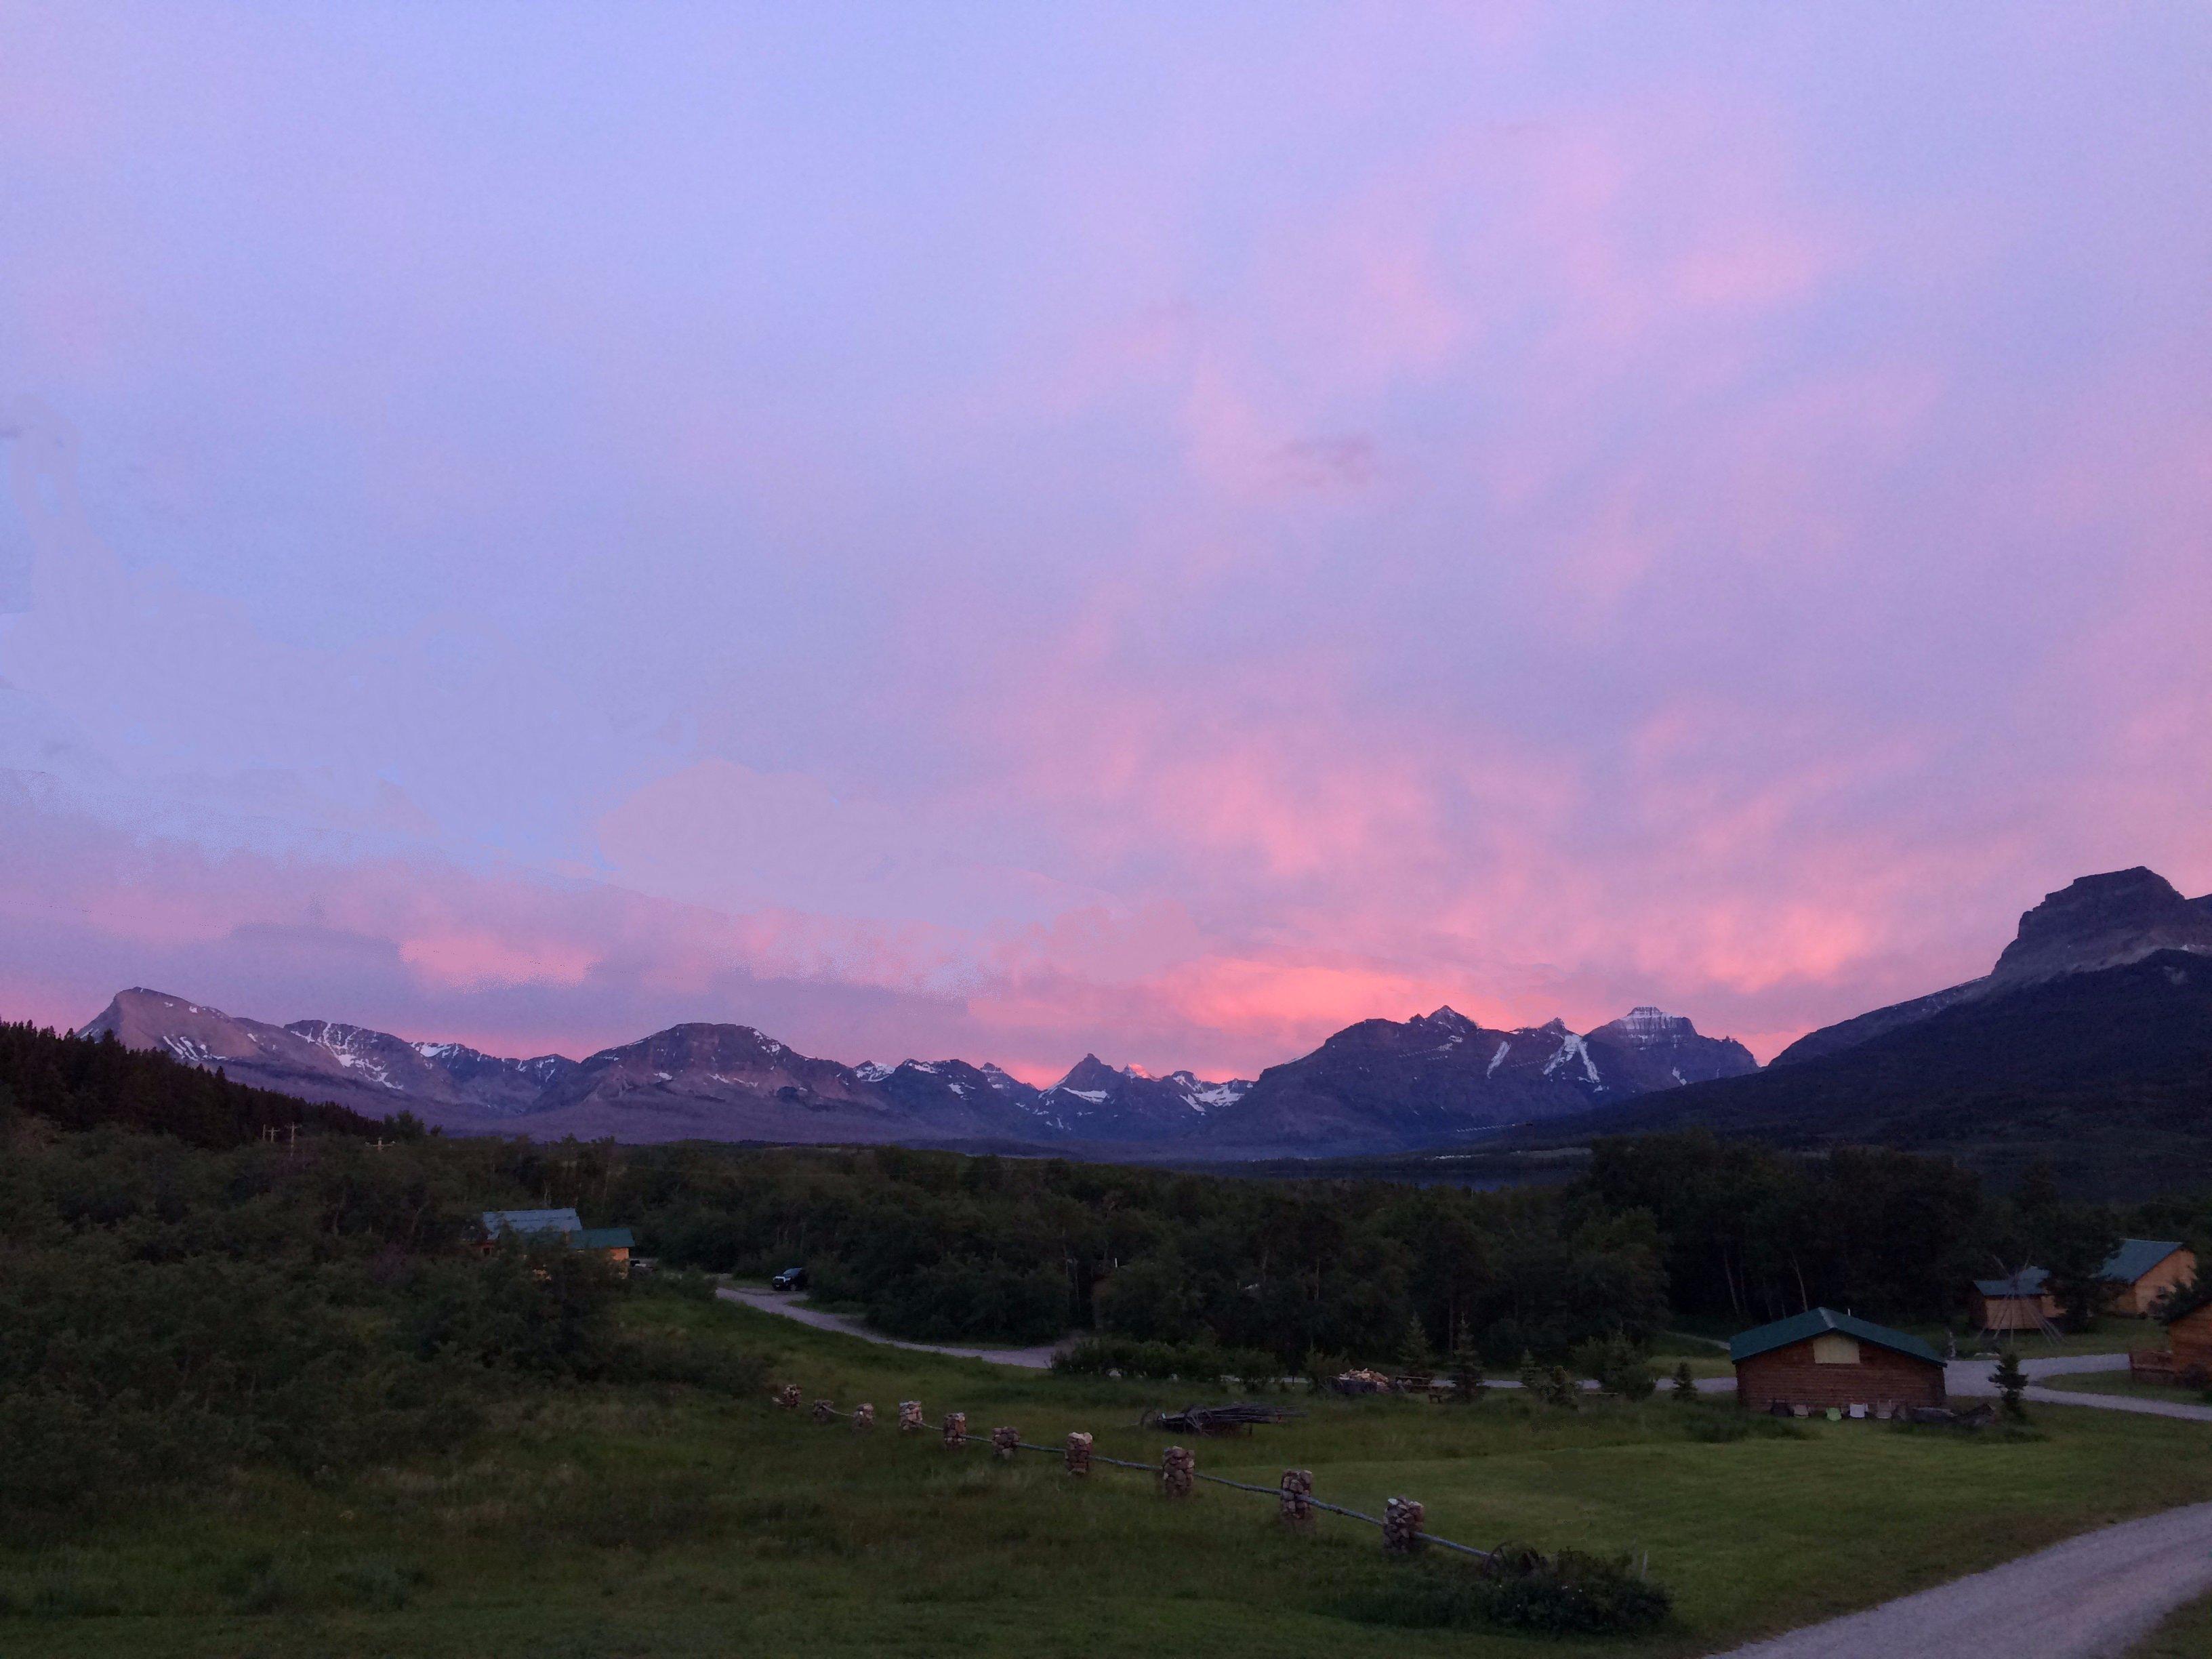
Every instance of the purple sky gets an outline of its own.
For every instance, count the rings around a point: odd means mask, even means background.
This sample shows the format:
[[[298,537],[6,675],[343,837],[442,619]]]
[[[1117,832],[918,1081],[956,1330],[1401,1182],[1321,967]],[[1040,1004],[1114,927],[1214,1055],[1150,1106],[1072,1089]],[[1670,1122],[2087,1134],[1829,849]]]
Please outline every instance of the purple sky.
[[[136,982],[267,1018],[327,1016],[501,1049],[585,1051],[680,1018],[738,1019],[835,1058],[965,1055],[1043,1077],[1080,1055],[1247,1075],[1356,1018],[1452,1005],[1492,1023],[1595,1023],[1650,1000],[1769,1052],[1805,1027],[1982,971],[2026,906],[2079,872],[2147,862],[2194,894],[2212,884],[2212,13],[2197,7],[392,6],[0,4],[0,1015],[75,1024]]]

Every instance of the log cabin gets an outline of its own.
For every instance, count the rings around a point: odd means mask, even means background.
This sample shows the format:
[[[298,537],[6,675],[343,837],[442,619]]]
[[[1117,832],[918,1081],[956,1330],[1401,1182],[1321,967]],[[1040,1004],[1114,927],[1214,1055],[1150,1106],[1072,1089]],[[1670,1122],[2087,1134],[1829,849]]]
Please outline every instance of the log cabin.
[[[487,1211],[482,1213],[483,1249],[489,1250],[503,1237],[527,1237],[557,1234],[569,1248],[599,1251],[623,1277],[628,1277],[634,1237],[629,1228],[586,1228],[574,1207],[516,1211]]]
[[[2209,1304],[2176,1318],[2167,1328],[2170,1350],[2177,1375],[2197,1369],[2212,1375],[2212,1304]]]
[[[1735,1370],[1738,1403],[1749,1409],[1769,1410],[1778,1405],[1816,1409],[1863,1407],[1886,1416],[1902,1407],[1941,1407],[1946,1400],[1944,1361],[1926,1342],[1906,1334],[1822,1307],[1739,1334],[1729,1344]]]
[[[2197,1273],[2196,1255],[2179,1242],[2128,1238],[2100,1269],[2100,1278],[2112,1287],[2106,1310],[2130,1316],[2149,1318],[2159,1297],[2173,1287],[2193,1281]]]

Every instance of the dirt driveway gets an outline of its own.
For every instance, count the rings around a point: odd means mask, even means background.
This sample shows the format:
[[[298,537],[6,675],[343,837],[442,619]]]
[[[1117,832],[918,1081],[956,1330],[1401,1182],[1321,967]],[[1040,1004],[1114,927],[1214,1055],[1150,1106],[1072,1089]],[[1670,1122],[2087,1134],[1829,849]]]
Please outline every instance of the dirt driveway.
[[[2173,1608],[2212,1588],[2212,1503],[2195,1504],[2090,1532],[1996,1568],[1856,1613],[1731,1651],[1724,1659],[2095,1659],[2120,1654]]]

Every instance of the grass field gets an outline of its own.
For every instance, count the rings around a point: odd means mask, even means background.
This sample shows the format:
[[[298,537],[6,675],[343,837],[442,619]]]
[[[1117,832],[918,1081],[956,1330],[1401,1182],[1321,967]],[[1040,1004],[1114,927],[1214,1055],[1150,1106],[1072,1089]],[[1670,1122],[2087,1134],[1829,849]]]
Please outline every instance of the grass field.
[[[1989,1565],[2092,1525],[2212,1495],[2212,1444],[2199,1425],[2040,1407],[2037,1438],[1742,1419],[1726,1403],[1595,1402],[1561,1413],[1504,1393],[1466,1407],[1389,1399],[1288,1401],[1310,1415],[1245,1439],[1196,1443],[1200,1469],[1271,1486],[1285,1466],[1313,1468],[1317,1496],[1376,1512],[1389,1495],[1419,1497],[1441,1536],[1649,1554],[1650,1575],[1676,1593],[1675,1625],[1656,1639],[1571,1642],[1370,1623],[1410,1574],[1464,1571],[1451,1558],[1389,1565],[1372,1528],[1324,1516],[1314,1537],[1285,1536],[1267,1499],[1204,1486],[1189,1503],[1164,1502],[1140,1474],[1103,1468],[1082,1483],[1042,1456],[1006,1466],[889,1426],[897,1399],[920,1397],[931,1418],[962,1407],[975,1432],[1010,1423],[1042,1444],[1089,1428],[1103,1453],[1155,1462],[1164,1438],[1133,1425],[1146,1406],[1189,1404],[1178,1387],[1057,1377],[883,1348],[738,1308],[653,1297],[632,1304],[631,1317],[681,1322],[776,1356],[776,1375],[843,1404],[870,1399],[886,1421],[871,1434],[684,1389],[580,1387],[504,1425],[473,1455],[317,1484],[265,1474],[161,1502],[56,1547],[0,1552],[0,1652],[28,1656],[221,1655],[642,1656],[837,1654],[1085,1656],[1133,1652],[1684,1656],[1852,1608]]]
[[[2136,1645],[2129,1650],[2126,1659],[2203,1659],[2212,1651],[2212,1595],[2185,1605]]]
[[[2112,1372],[2065,1374],[2035,1379],[2037,1386],[2060,1391],[2123,1395],[2184,1404],[2204,1404],[2204,1395],[2202,1390],[2134,1380],[2126,1370]]]

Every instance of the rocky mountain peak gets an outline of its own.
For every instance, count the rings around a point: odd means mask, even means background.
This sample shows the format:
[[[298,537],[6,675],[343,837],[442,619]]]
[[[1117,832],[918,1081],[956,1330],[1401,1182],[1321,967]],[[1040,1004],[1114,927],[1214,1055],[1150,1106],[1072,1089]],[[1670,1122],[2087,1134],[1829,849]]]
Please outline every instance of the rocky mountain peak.
[[[1104,1062],[1094,1054],[1088,1053],[1055,1085],[1055,1088],[1077,1092],[1109,1090],[1126,1080],[1129,1074]]]
[[[1990,978],[1996,983],[2020,983],[2119,966],[2166,949],[2212,954],[2212,909],[2185,899],[2169,882],[2146,867],[2138,867],[2079,878],[2021,915],[2016,939],[2003,950]]]
[[[1626,1015],[1596,1029],[1589,1035],[1623,1044],[1643,1047],[1698,1036],[1693,1024],[1687,1017],[1672,1015],[1655,1006],[1644,1006],[1632,1008]]]

